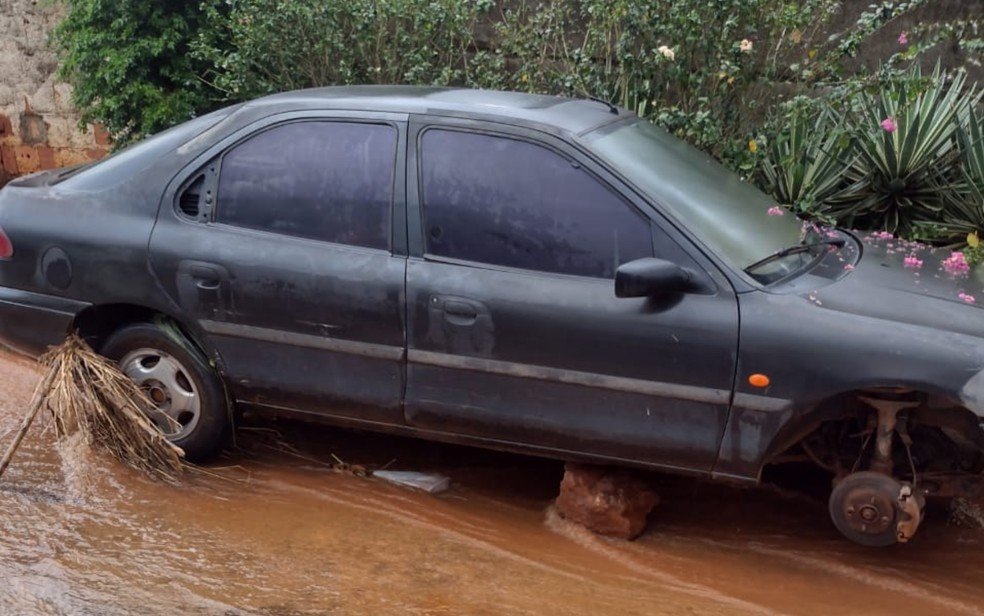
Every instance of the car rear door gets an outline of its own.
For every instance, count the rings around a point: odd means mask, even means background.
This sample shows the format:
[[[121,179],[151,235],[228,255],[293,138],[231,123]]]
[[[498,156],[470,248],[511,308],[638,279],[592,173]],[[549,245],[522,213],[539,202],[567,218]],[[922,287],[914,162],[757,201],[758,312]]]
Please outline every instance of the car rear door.
[[[152,268],[179,310],[220,354],[231,391],[238,400],[252,404],[401,424],[405,361],[405,115],[340,112],[304,112],[266,119],[233,135],[188,168],[165,197],[150,246]]]
[[[682,249],[678,237],[654,223],[657,214],[623,188],[616,179],[558,139],[516,128],[458,120],[418,117],[411,122],[410,226],[410,258],[408,264],[408,380],[405,404],[407,424],[423,429],[460,434],[505,443],[520,443],[557,452],[575,452],[702,472],[710,471],[717,454],[730,404],[737,352],[738,318],[736,297],[725,279],[705,260]],[[615,298],[613,276],[618,264],[655,255],[696,271],[706,284],[706,292],[660,298]]]

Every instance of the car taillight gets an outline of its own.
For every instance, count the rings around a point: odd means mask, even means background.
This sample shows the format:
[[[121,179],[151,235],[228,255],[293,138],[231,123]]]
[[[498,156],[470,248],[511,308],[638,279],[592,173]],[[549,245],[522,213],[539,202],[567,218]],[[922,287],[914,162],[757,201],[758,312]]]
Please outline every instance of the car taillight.
[[[10,259],[13,255],[13,246],[11,241],[1,227],[0,230],[0,259]]]

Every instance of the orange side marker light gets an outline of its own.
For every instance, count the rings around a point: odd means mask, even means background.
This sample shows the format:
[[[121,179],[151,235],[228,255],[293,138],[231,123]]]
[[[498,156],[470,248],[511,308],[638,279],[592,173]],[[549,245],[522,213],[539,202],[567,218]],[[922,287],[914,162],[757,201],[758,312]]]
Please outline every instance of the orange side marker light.
[[[756,373],[749,376],[748,381],[752,386],[762,388],[768,387],[770,383],[769,377],[763,374]]]

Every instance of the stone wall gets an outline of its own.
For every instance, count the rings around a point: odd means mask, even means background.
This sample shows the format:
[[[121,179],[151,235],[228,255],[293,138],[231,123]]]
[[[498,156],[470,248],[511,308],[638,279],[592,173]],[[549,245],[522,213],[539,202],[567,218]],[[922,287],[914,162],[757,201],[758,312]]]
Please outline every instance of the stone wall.
[[[870,69],[876,69],[881,60],[888,57],[898,49],[897,37],[901,31],[913,31],[919,23],[933,24],[955,20],[979,19],[984,13],[984,0],[931,0],[915,10],[897,19],[878,32],[863,44],[855,61],[848,64],[848,68],[858,68],[864,66]],[[984,67],[968,63],[966,55],[951,44],[943,44],[924,56],[922,64],[925,70],[932,70],[937,60],[947,69],[959,66],[966,67],[970,81],[984,81]],[[835,17],[830,25],[830,32],[842,31],[852,25],[863,12],[869,10],[875,0],[845,0],[839,15]]]
[[[106,154],[109,146],[108,135],[97,127],[79,127],[79,117],[70,103],[71,87],[56,80],[54,76],[57,65],[55,55],[46,47],[48,32],[58,22],[59,12],[50,0],[0,0],[0,185],[15,176],[46,169],[98,159]]]

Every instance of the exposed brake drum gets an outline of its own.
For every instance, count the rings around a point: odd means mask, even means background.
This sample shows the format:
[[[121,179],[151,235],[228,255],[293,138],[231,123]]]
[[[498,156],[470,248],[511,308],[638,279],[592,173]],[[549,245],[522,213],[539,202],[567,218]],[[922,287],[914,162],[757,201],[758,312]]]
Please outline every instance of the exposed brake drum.
[[[829,510],[833,523],[845,537],[859,544],[874,547],[882,547],[908,541],[913,537],[921,522],[925,499],[913,490],[912,486],[882,473],[870,471],[862,471],[846,476],[834,489],[829,500]]]

